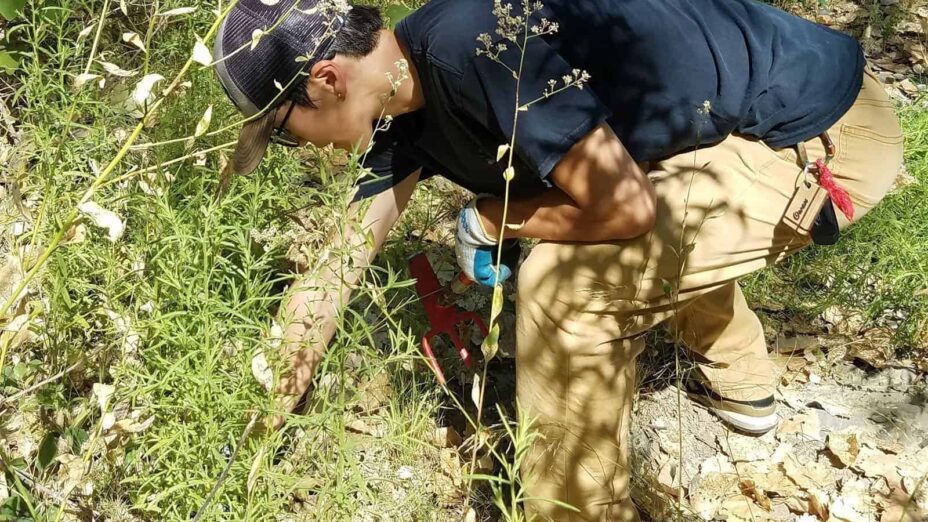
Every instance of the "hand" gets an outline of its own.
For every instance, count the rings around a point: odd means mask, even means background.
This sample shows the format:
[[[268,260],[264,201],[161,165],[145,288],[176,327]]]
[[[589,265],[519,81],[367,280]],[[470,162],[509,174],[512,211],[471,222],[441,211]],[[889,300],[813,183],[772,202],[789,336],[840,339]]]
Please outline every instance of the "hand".
[[[465,207],[460,212],[458,218],[455,250],[458,263],[466,276],[479,283],[491,287],[508,279],[512,274],[519,260],[521,249],[518,239],[508,239],[503,242],[502,256],[498,275],[496,271],[498,249],[497,240],[489,237],[483,227],[476,203],[479,198],[475,198]]]

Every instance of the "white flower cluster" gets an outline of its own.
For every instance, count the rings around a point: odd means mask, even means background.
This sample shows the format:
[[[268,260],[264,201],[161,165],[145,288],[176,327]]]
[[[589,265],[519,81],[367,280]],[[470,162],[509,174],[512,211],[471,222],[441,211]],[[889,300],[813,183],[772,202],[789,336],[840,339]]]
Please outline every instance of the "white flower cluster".
[[[557,80],[553,79],[548,80],[548,85],[543,94],[544,99],[561,91],[571,87],[576,87],[582,90],[585,84],[589,81],[590,77],[589,73],[584,70],[574,68],[569,74],[564,75],[561,79],[563,83],[559,87]]]
[[[556,33],[558,31],[559,27],[558,23],[552,22],[546,18],[541,18],[539,24],[531,26],[530,29],[531,33],[536,36],[541,36],[543,35]]]
[[[397,73],[396,77],[391,71],[385,73],[387,79],[390,83],[391,87],[389,95],[384,95],[382,100],[384,104],[391,98],[395,96],[402,82],[409,78],[409,68],[407,60],[401,59],[393,63],[397,69]]]

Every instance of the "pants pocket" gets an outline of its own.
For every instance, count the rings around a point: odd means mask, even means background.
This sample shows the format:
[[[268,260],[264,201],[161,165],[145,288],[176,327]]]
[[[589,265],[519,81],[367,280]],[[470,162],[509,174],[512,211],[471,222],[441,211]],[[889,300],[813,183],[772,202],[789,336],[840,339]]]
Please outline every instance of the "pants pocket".
[[[887,194],[896,179],[903,161],[903,136],[894,115],[888,117],[872,121],[867,125],[842,124],[839,131],[838,152],[834,162],[834,174],[840,185],[848,191],[859,210],[854,217],[861,217]]]

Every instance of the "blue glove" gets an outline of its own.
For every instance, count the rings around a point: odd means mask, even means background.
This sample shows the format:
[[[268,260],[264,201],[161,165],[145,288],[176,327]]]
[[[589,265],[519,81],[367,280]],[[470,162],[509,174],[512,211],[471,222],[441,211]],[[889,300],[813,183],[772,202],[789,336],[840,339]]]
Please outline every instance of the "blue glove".
[[[497,240],[489,237],[483,227],[476,205],[478,198],[471,200],[460,212],[458,218],[455,250],[458,263],[465,275],[475,281],[483,285],[492,287],[508,279],[512,275],[521,254],[520,244],[517,239],[504,240],[502,256],[498,278],[496,272],[497,248]]]

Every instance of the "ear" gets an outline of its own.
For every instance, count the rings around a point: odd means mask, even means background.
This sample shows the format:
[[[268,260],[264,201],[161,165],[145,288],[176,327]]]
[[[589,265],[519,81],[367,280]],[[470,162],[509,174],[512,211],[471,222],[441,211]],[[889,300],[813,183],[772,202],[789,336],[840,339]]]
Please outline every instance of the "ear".
[[[344,98],[346,90],[346,83],[344,73],[338,65],[332,60],[321,60],[312,66],[310,73],[310,83],[323,92],[327,93],[334,96],[339,99]]]

